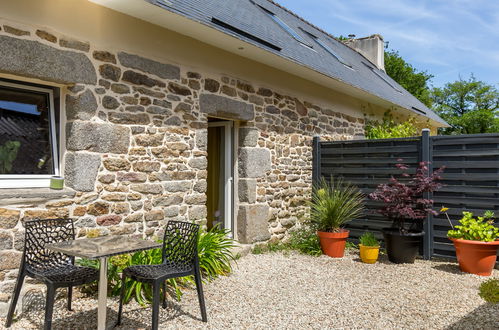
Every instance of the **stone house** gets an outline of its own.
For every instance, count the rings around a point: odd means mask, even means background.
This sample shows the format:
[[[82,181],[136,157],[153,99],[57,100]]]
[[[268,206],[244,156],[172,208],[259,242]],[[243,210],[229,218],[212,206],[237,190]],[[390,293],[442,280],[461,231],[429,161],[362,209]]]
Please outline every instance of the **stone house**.
[[[17,0],[0,2],[0,154],[0,267],[0,309],[4,308],[10,298],[23,245],[23,221],[37,218],[72,217],[76,221],[77,235],[130,235],[155,236],[168,219],[194,221],[211,226],[220,224],[242,243],[281,239],[292,226],[306,214],[305,201],[311,190],[311,141],[314,134],[326,139],[350,139],[363,136],[365,115],[379,116],[389,109],[402,120],[411,115],[426,121],[432,129],[446,125],[442,120],[384,73],[383,42],[380,36],[351,40],[346,45],[272,1],[264,0],[199,1],[193,0]],[[49,190],[49,179],[55,174],[65,177],[65,189]]]

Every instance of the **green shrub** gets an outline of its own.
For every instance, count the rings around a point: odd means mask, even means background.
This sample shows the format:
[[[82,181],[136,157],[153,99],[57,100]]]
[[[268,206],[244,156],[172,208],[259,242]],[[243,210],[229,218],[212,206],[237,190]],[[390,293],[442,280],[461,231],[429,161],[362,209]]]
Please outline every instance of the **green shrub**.
[[[499,229],[493,225],[494,212],[490,211],[486,211],[482,217],[474,218],[472,212],[463,212],[463,218],[458,221],[462,224],[454,226],[454,230],[448,230],[448,237],[451,238],[489,242],[499,239]]]
[[[495,278],[496,279],[490,279],[484,282],[480,285],[479,292],[479,296],[486,301],[490,303],[496,304],[499,303],[499,279]]]
[[[409,117],[406,121],[399,123],[395,122],[390,112],[385,112],[382,121],[372,120],[366,119],[365,130],[365,135],[367,139],[380,139],[397,138],[417,136],[420,135],[417,123],[415,117]]]
[[[232,266],[231,262],[235,260],[231,252],[232,248],[235,247],[235,241],[228,237],[228,231],[215,227],[208,231],[202,231],[199,233],[198,246],[198,253],[201,272],[203,280],[211,280],[221,275],[226,275],[232,271]],[[124,268],[135,265],[149,265],[160,264],[162,261],[162,250],[159,248],[139,252],[129,255],[121,255],[110,258],[108,265],[108,287],[109,295],[114,296],[118,296],[121,291],[121,274]],[[152,299],[152,289],[150,285],[134,281],[127,279],[125,283],[125,302],[129,302],[133,297],[139,304],[144,305],[150,303]],[[184,277],[167,280],[167,290],[169,294],[174,296],[180,301],[182,294],[182,289],[195,283],[193,276]],[[87,266],[98,268],[99,264],[96,260],[79,259],[78,263],[83,266]],[[82,287],[83,291],[89,293],[94,293],[97,289],[96,283]]]
[[[318,256],[322,255],[322,251],[320,246],[319,239],[315,230],[309,227],[303,226],[302,228],[296,229],[290,232],[290,237],[288,242],[289,248],[298,251],[303,254],[314,256]]]
[[[374,234],[370,232],[366,232],[360,236],[359,241],[363,246],[375,247],[379,247],[380,246],[379,242],[376,238]]]
[[[311,224],[314,229],[325,232],[338,232],[344,224],[362,215],[364,204],[364,196],[356,186],[344,181],[340,178],[336,179],[331,178],[330,184],[323,178],[318,185],[315,185],[312,194],[312,199],[310,203],[311,211]]]

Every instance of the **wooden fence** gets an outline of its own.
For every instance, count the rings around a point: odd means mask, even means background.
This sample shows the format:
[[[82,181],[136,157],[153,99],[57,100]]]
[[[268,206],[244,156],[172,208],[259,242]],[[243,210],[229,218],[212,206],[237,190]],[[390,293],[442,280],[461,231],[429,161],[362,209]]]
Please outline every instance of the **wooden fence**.
[[[431,136],[426,129],[421,137],[374,140],[361,140],[330,142],[321,141],[318,137],[314,138],[314,147],[313,178],[316,183],[320,178],[341,177],[357,185],[366,194],[370,193],[381,183],[387,182],[391,176],[399,177],[400,171],[394,165],[401,162],[409,165],[411,173],[414,173],[420,161],[429,161],[431,168],[447,167],[443,173],[443,188],[436,192],[425,196],[435,200],[435,209],[439,210],[443,206],[448,207],[452,223],[456,225],[465,210],[481,215],[485,210],[492,210],[499,216],[499,134],[490,134],[447,136]],[[455,256],[453,245],[446,237],[446,233],[450,226],[444,214],[437,216],[429,216],[421,225],[426,234],[422,248],[423,256],[428,259],[433,256]],[[380,229],[392,225],[388,220],[375,212],[380,203],[366,199],[366,212],[363,218],[352,221],[347,227],[351,232],[351,237],[355,240],[366,230],[372,231],[381,239]]]

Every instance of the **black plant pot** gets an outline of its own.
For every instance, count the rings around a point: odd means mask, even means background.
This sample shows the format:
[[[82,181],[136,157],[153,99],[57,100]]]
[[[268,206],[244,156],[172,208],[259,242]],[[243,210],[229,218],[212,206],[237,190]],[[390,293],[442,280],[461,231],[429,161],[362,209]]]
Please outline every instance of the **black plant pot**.
[[[396,263],[414,263],[415,259],[418,254],[422,239],[424,235],[423,231],[416,232],[416,231],[405,234],[401,234],[398,229],[390,228],[383,228],[382,230],[389,261]]]

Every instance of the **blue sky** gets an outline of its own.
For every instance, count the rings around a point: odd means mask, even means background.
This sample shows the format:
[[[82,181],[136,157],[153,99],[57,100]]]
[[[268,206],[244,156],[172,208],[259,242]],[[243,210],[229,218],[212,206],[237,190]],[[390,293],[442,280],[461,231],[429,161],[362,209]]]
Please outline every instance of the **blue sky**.
[[[377,33],[382,35],[392,49],[398,50],[404,59],[420,70],[426,70],[435,76],[432,81],[433,86],[441,86],[448,82],[454,81],[461,77],[468,78],[472,72],[476,78],[499,87],[499,0],[493,0],[334,0],[275,0],[312,23],[336,36],[352,34],[361,37]]]

